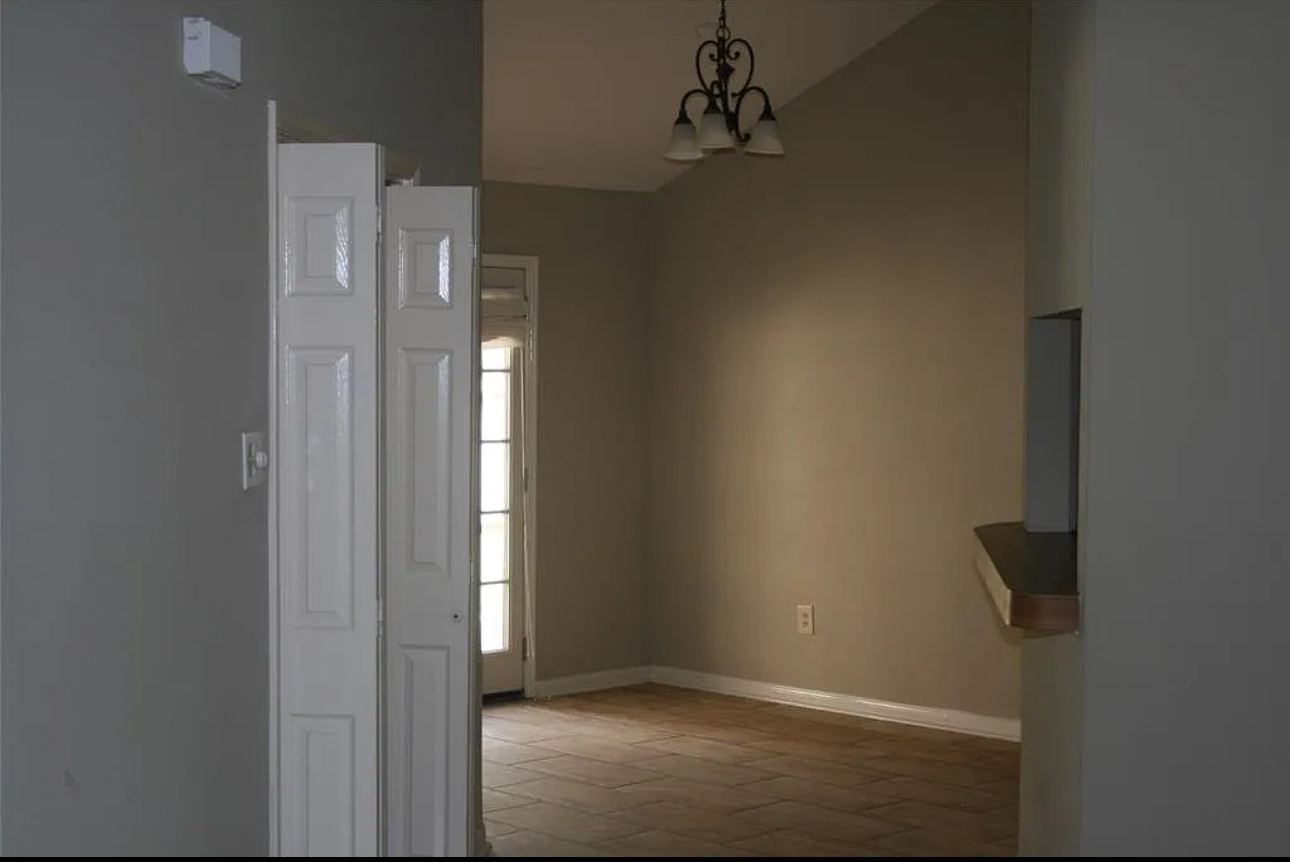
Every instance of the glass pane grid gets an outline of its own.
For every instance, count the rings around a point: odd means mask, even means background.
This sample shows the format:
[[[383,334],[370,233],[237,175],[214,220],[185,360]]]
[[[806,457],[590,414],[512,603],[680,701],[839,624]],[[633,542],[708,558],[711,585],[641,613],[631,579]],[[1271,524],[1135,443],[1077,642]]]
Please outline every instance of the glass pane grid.
[[[486,371],[499,370],[510,370],[512,363],[513,348],[507,347],[483,347],[481,351],[481,368]]]
[[[507,651],[509,645],[509,584],[501,583],[483,584],[480,589],[480,638],[482,653],[487,654]]]
[[[505,513],[484,514],[481,518],[480,553],[480,574],[482,583],[508,582],[510,578],[510,515]]]
[[[494,512],[509,509],[509,503],[511,479],[509,470],[510,454],[510,444],[503,442],[490,442],[481,444],[480,473],[481,480],[480,495],[480,510]]]
[[[511,436],[511,373],[504,371],[484,371],[481,380],[481,420],[480,424],[481,440],[486,442],[499,441],[508,441]]]
[[[516,354],[514,347],[486,347],[481,348],[480,459],[480,646],[484,654],[504,653],[513,649],[511,593],[513,514],[510,510],[515,465],[512,461],[514,388],[517,382],[512,371]]]

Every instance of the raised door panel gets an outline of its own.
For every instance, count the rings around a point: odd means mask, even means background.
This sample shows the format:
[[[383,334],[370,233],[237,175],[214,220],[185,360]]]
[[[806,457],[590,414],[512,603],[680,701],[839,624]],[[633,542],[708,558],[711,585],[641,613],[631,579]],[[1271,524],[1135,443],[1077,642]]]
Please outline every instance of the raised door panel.
[[[276,699],[272,719],[277,770],[278,851],[283,855],[330,856],[378,855],[379,850],[377,561],[378,209],[382,155],[375,145],[292,144],[279,146],[279,295],[276,303],[278,392],[274,425],[278,530],[277,639],[273,646]]]

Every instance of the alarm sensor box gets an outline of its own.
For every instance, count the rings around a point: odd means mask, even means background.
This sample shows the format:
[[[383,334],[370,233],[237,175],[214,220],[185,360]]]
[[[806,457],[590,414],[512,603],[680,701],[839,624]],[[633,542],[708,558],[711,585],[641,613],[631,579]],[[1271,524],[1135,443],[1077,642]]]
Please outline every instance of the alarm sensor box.
[[[184,38],[183,59],[187,74],[205,83],[221,88],[230,89],[239,86],[241,82],[240,49],[240,38],[220,28],[207,19],[196,17],[185,17],[183,25]]]

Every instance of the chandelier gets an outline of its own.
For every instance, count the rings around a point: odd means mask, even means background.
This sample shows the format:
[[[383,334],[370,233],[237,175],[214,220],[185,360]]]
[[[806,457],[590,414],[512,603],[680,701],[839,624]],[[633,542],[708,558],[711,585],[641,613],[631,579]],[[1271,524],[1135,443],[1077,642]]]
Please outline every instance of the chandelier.
[[[696,51],[695,70],[701,86],[685,93],[681,100],[679,114],[673,126],[670,143],[664,155],[667,159],[680,162],[699,161],[709,153],[732,150],[738,145],[745,153],[769,156],[783,156],[784,150],[768,95],[762,87],[753,84],[754,52],[749,42],[742,38],[732,38],[726,22],[725,0],[721,0],[719,20],[715,36],[702,42]],[[750,131],[745,133],[739,128],[740,114],[745,98],[753,93],[761,99],[762,113]],[[697,131],[687,112],[687,104],[691,98],[702,94],[706,102]],[[737,63],[746,56],[746,69],[740,81],[734,81]],[[712,77],[705,75],[705,61]]]

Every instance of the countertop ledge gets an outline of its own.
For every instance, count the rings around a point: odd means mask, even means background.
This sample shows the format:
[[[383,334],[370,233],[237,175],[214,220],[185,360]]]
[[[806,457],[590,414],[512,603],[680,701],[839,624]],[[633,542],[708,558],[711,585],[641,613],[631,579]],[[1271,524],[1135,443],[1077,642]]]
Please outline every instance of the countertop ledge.
[[[1078,631],[1080,621],[1080,600],[1077,587],[1075,534],[1029,532],[1020,521],[981,525],[974,529],[977,540],[976,566],[1002,622],[1008,626],[1031,632],[1054,633]]]

